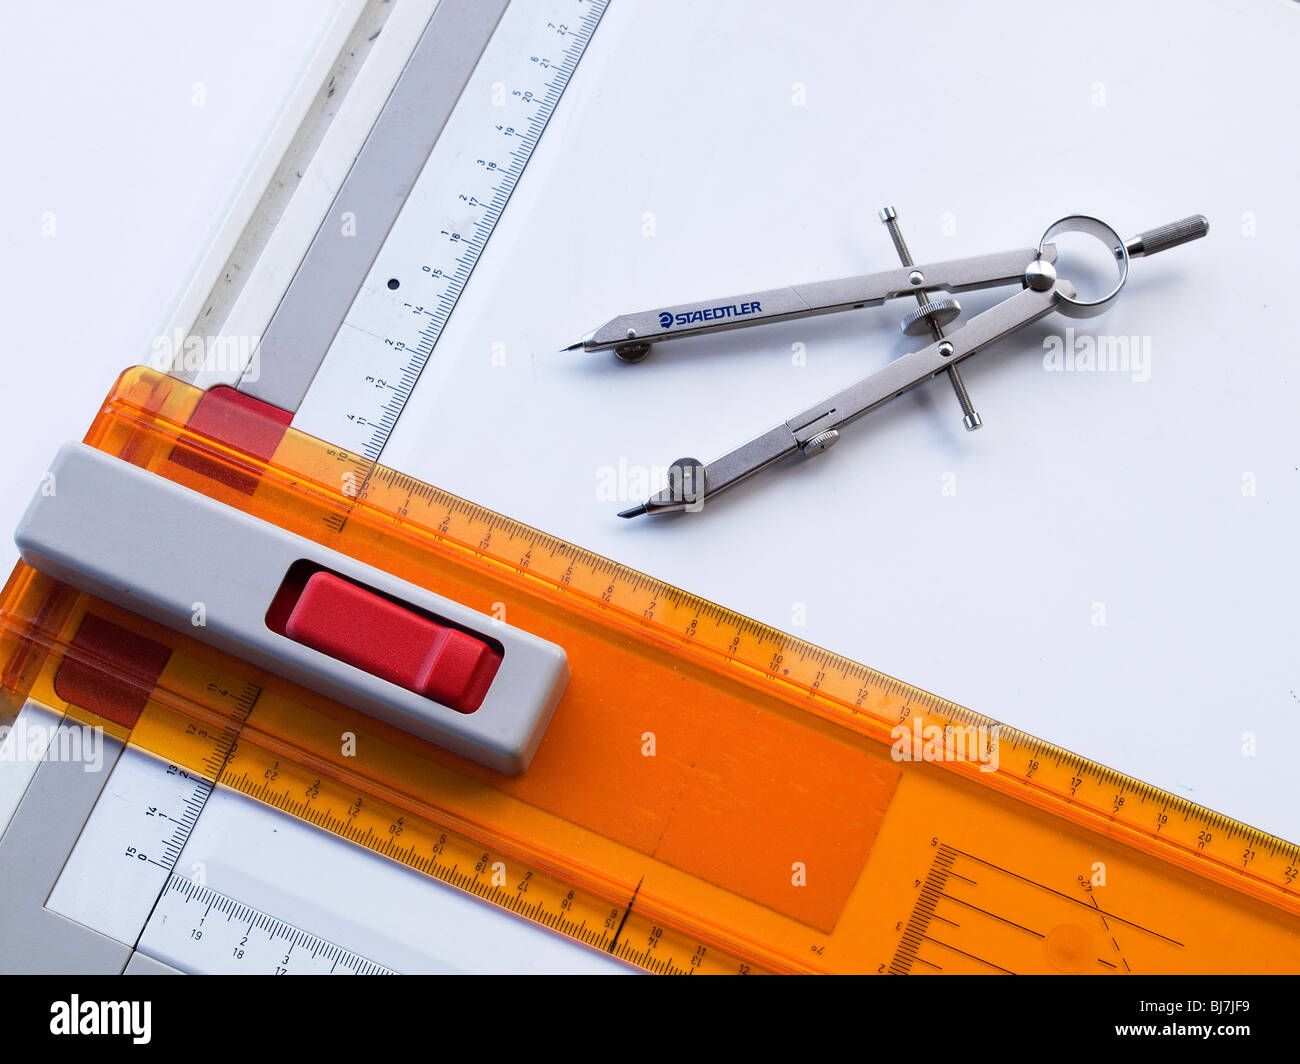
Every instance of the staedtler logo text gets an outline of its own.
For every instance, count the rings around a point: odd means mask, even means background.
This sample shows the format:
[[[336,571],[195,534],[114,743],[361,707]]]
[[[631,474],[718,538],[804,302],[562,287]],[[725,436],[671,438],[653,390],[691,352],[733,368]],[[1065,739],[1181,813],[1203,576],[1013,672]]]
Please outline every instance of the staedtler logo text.
[[[751,315],[762,311],[761,303],[757,301],[739,303],[676,313],[675,315],[667,311],[659,312],[659,327],[665,331],[674,325],[679,326]]]
[[[131,1036],[134,1044],[148,1044],[151,1039],[151,1001],[83,1001],[74,993],[69,1000],[56,1000],[51,1005],[50,1031],[52,1035]]]

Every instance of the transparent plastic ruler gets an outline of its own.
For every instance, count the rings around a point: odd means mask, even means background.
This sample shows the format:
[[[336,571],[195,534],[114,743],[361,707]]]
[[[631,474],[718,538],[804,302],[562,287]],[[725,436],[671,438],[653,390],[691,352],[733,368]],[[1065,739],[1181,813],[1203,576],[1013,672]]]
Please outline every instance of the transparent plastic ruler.
[[[601,19],[609,0],[514,0],[506,10],[376,258],[295,417],[295,427],[376,461],[435,346]]]
[[[173,873],[161,895],[140,949],[185,971],[204,974],[396,974],[392,969],[220,892]]]

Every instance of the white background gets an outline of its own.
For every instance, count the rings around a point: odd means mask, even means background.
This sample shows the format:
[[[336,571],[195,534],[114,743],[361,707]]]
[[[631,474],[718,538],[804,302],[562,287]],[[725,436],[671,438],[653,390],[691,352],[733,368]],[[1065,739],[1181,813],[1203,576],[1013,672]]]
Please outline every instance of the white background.
[[[1296,541],[1300,520],[1300,433],[1290,305],[1296,274],[1300,5],[1285,2],[927,5],[923,19],[892,3],[613,2],[383,458],[387,463],[1270,831],[1300,839],[1293,761],[1300,745]],[[5,401],[0,527],[11,528],[59,442],[81,435],[118,370],[144,357],[324,23],[326,6],[305,0],[157,3],[28,7],[11,14],[0,84],[8,130],[1,186]],[[894,266],[893,250],[874,212],[892,202],[918,261],[1029,245],[1056,216],[1088,210],[1130,233],[1194,212],[1210,216],[1210,238],[1134,264],[1131,285],[1108,315],[1076,329],[1151,338],[1151,378],[1044,371],[1042,338],[1069,323],[1058,317],[964,366],[985,429],[968,435],[943,380],[852,427],[829,455],[768,473],[690,517],[621,523],[598,493],[601,466],[664,465],[681,454],[709,459],[906,351],[891,307],[667,347],[639,366],[555,350],[621,311]],[[793,343],[806,345],[807,366],[791,365]],[[206,106],[191,105],[194,82],[206,83]],[[1243,757],[1243,732],[1255,734],[1256,754]],[[505,344],[506,366],[492,365],[493,344]]]

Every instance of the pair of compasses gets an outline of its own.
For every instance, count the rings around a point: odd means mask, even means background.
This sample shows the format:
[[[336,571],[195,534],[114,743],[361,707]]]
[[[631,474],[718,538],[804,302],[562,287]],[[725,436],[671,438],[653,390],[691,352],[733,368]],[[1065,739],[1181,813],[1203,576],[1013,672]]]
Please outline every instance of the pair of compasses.
[[[643,311],[613,318],[567,350],[612,351],[626,363],[640,362],[656,344],[735,329],[881,305],[893,298],[914,297],[918,305],[901,322],[905,335],[930,335],[930,345],[904,356],[707,464],[692,458],[677,459],[669,468],[669,485],[642,504],[621,512],[622,517],[700,510],[705,501],[795,453],[813,457],[836,444],[844,427],[941,373],[948,375],[961,405],[964,424],[969,431],[981,426],[957,367],[961,361],[1056,310],[1074,319],[1100,315],[1118,297],[1128,278],[1131,259],[1150,255],[1206,235],[1209,226],[1205,216],[1191,216],[1124,240],[1109,224],[1089,215],[1069,215],[1049,225],[1035,247],[929,264],[914,264],[900,232],[894,209],[880,211],[902,263],[897,269]],[[1112,288],[1097,298],[1081,299],[1071,281],[1057,275],[1054,237],[1078,232],[1097,238],[1113,251],[1118,273]],[[936,295],[1019,283],[1022,290],[947,333],[944,329],[962,313],[957,299]]]

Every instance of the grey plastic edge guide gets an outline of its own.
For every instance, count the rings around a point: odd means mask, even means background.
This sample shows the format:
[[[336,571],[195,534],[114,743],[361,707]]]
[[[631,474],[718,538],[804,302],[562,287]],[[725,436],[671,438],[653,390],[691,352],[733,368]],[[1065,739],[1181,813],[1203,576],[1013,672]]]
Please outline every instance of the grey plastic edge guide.
[[[379,251],[508,5],[508,0],[441,0],[426,26],[264,332],[257,356],[258,378],[239,382],[238,390],[289,412],[297,410]],[[356,213],[359,224],[345,229],[343,214]]]

